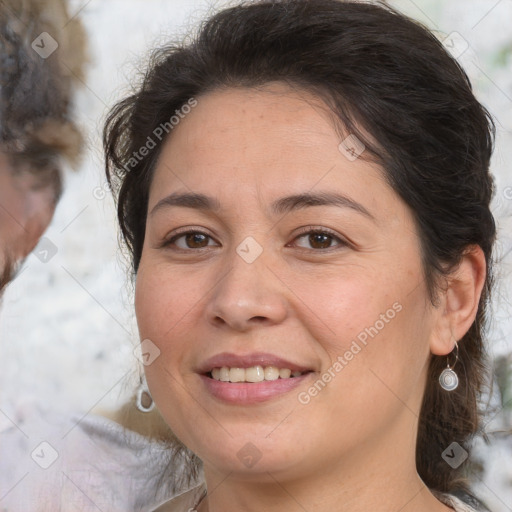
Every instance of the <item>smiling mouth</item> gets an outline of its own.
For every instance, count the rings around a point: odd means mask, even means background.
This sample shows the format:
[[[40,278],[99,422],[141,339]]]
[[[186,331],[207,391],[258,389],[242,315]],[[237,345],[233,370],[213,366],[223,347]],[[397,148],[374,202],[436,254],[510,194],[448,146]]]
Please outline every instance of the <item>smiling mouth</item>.
[[[262,366],[259,365],[246,368],[234,367],[216,367],[204,375],[218,381],[230,383],[256,383],[266,381],[274,381],[280,379],[293,379],[311,372],[309,371],[293,371],[287,368],[280,368],[273,366]]]

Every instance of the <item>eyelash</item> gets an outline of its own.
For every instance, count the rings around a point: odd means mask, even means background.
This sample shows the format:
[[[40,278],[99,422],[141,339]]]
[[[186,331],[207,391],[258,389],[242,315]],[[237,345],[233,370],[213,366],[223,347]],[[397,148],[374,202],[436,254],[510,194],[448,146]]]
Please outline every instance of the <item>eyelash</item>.
[[[323,249],[311,249],[300,247],[298,248],[310,252],[329,252],[349,245],[349,243],[341,238],[332,231],[326,228],[320,228],[312,226],[308,226],[300,230],[300,231],[294,239],[295,240],[299,239],[307,235],[318,234],[327,235],[337,242],[337,245]],[[168,247],[174,244],[178,240],[184,236],[190,234],[198,234],[203,235],[213,240],[213,237],[207,233],[198,229],[198,230],[188,228],[182,231],[177,232],[162,244],[163,247]],[[199,248],[189,248],[185,249],[181,248],[174,248],[173,250],[182,252],[201,251],[211,246],[206,246]]]

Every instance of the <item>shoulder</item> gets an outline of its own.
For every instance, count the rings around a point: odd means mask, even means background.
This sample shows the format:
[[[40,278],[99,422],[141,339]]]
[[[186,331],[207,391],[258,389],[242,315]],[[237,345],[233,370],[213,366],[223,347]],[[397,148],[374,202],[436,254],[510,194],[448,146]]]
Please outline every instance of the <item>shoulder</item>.
[[[193,488],[167,501],[157,508],[151,512],[195,512],[199,504],[206,494],[206,485],[204,482]]]
[[[442,502],[453,509],[457,512],[489,512],[487,508],[482,505],[477,499],[470,495],[464,493],[460,494],[443,493],[432,490],[432,493]]]
[[[108,510],[139,512],[154,510],[157,506],[191,487],[183,487],[186,470],[186,458],[175,452],[163,443],[149,440],[104,417],[90,414],[64,414],[45,411],[35,405],[12,412],[10,424],[0,425],[0,434],[2,447],[0,461],[0,494],[5,511],[24,510],[34,512],[41,510],[81,511]]]

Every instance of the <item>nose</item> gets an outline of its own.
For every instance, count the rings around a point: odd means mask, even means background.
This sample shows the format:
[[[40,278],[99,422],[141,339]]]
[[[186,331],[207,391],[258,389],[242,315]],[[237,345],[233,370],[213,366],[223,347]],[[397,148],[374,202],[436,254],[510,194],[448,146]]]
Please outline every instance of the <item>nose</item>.
[[[288,309],[288,303],[286,299],[286,287],[277,274],[276,269],[269,267],[263,254],[254,262],[248,263],[236,253],[228,262],[226,270],[214,289],[206,307],[206,312],[209,322],[218,327],[229,327],[238,331],[247,331],[259,326],[265,325],[270,326],[283,322],[287,315]]]

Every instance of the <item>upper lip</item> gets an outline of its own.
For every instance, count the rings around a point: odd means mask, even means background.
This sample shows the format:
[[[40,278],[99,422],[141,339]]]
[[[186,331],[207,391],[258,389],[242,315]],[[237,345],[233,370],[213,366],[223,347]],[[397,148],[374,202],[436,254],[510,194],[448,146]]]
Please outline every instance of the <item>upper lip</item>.
[[[286,368],[295,371],[299,371],[303,372],[312,370],[311,368],[300,364],[294,363],[278,356],[269,353],[257,352],[259,353],[241,354],[223,352],[208,359],[201,364],[198,369],[198,373],[205,374],[209,372],[214,368],[228,367],[247,368],[255,366],[273,366],[279,368]]]

